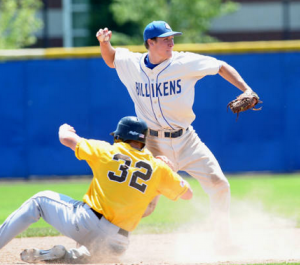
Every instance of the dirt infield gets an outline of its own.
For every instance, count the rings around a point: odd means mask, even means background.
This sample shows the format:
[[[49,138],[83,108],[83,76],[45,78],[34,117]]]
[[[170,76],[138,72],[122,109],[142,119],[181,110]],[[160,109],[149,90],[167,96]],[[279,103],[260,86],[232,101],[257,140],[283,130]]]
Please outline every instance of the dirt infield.
[[[289,263],[296,262],[300,262],[300,229],[292,228],[275,228],[255,230],[248,229],[235,232],[235,240],[241,248],[236,253],[217,255],[212,248],[212,242],[210,233],[204,231],[196,233],[180,233],[155,235],[151,234],[147,235],[132,235],[130,240],[131,242],[129,249],[121,261],[122,264],[223,264],[272,263],[286,262]],[[35,247],[47,249],[57,244],[63,244],[68,248],[75,247],[75,242],[63,236],[57,237],[31,238],[16,238],[0,251],[0,264],[26,264],[20,260],[19,253],[25,248]]]
[[[290,218],[288,219],[265,212],[261,205],[242,201],[232,202],[232,214],[233,240],[239,248],[231,253],[216,253],[213,246],[213,238],[211,230],[211,222],[202,220],[193,225],[186,223],[175,232],[167,234],[137,234],[133,233],[130,237],[130,245],[128,251],[120,261],[121,265],[128,264],[132,265],[137,264],[143,265],[150,264],[169,264],[173,265],[178,264],[227,264],[284,263],[300,263],[300,229],[296,218]],[[63,236],[57,237],[29,238],[16,238],[0,250],[0,264],[26,264],[20,260],[19,254],[23,249],[36,247],[43,249],[48,249],[58,244],[64,245],[67,249],[77,247],[74,241]]]

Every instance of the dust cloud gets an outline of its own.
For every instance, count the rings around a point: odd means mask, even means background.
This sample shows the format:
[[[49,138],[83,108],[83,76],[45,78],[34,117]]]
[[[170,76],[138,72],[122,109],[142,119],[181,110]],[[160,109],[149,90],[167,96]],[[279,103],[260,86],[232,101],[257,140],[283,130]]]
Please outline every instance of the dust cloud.
[[[211,223],[209,221],[209,205],[194,199],[191,203],[195,203],[195,209],[194,216],[191,216],[191,221],[182,226],[176,232],[164,234],[132,234],[130,237],[130,243],[128,251],[120,260],[120,264],[138,264],[142,265],[151,264],[222,264],[234,264],[277,263],[281,262],[292,263],[300,262],[300,229],[296,227],[296,222],[292,218],[286,219],[274,214],[267,213],[259,202],[247,201],[232,201],[232,205],[231,209],[233,238],[237,248],[232,251],[223,253],[216,252],[213,243],[213,236]],[[58,244],[64,245],[67,249],[76,247],[76,243],[72,240],[63,236],[56,237],[16,238],[1,251],[0,260],[0,264],[20,264],[20,258],[19,254],[22,249],[34,246],[38,246],[42,249],[48,249]]]
[[[175,233],[159,235],[137,235],[132,238],[131,246],[127,254],[124,258],[124,262],[139,262],[144,264],[163,263],[177,264],[178,263],[189,264],[193,263],[218,264],[245,264],[249,263],[282,262],[300,261],[300,229],[296,227],[296,221],[292,219],[288,219],[265,212],[262,205],[258,202],[242,201],[232,201],[231,212],[232,230],[234,247],[223,251],[217,251],[214,246],[212,228],[208,218],[192,225],[184,225]],[[199,210],[203,215],[203,208],[199,205]]]

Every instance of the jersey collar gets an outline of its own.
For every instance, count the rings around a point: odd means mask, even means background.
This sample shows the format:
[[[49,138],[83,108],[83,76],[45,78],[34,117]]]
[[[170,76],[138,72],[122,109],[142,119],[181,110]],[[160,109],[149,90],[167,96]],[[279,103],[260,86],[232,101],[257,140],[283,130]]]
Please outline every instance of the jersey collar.
[[[148,54],[148,53],[143,54],[143,56],[141,58],[140,64],[142,68],[145,72],[160,72],[168,66],[173,60],[174,56],[174,51],[172,54],[172,57],[157,65],[155,68],[151,69],[147,67],[145,63],[145,59]]]

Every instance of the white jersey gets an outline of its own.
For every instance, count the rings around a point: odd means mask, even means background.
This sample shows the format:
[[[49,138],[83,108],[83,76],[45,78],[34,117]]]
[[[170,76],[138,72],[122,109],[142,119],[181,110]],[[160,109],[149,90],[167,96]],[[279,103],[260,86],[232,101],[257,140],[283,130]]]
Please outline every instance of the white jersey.
[[[193,110],[195,87],[197,81],[208,75],[214,75],[218,73],[223,62],[211,57],[188,52],[173,52],[171,58],[158,65],[152,70],[145,65],[145,58],[147,54],[135,53],[123,48],[117,48],[114,62],[116,70],[120,79],[126,87],[134,103],[137,116],[143,119],[147,124],[150,129],[154,130],[157,134],[149,132],[146,142],[146,147],[151,151],[154,156],[163,155],[169,158],[173,163],[175,171],[185,171],[199,181],[204,190],[209,196],[211,202],[212,218],[215,222],[216,235],[222,235],[213,242],[229,242],[230,226],[229,214],[230,204],[230,192],[229,183],[222,171],[218,162],[212,153],[201,140],[191,125],[195,118]]]
[[[213,75],[217,74],[223,62],[211,57],[188,52],[173,52],[172,58],[169,59],[160,64],[153,69],[146,67],[144,60],[147,53],[144,54],[131,52],[127,49],[117,47],[116,51],[114,64],[120,79],[126,87],[134,103],[137,116],[145,120],[150,128],[156,130],[176,130],[180,128],[186,128],[195,120],[195,115],[192,108],[194,101],[194,88],[197,81],[207,75]]]

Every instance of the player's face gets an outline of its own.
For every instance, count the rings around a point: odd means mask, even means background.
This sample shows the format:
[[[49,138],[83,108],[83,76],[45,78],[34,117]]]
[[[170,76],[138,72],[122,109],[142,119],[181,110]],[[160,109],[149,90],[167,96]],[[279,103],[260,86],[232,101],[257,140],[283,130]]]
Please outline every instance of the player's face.
[[[157,56],[158,56],[165,60],[171,58],[174,45],[174,36],[171,36],[167,37],[161,37],[163,38],[158,37],[155,42],[153,48],[153,52],[155,52]]]

